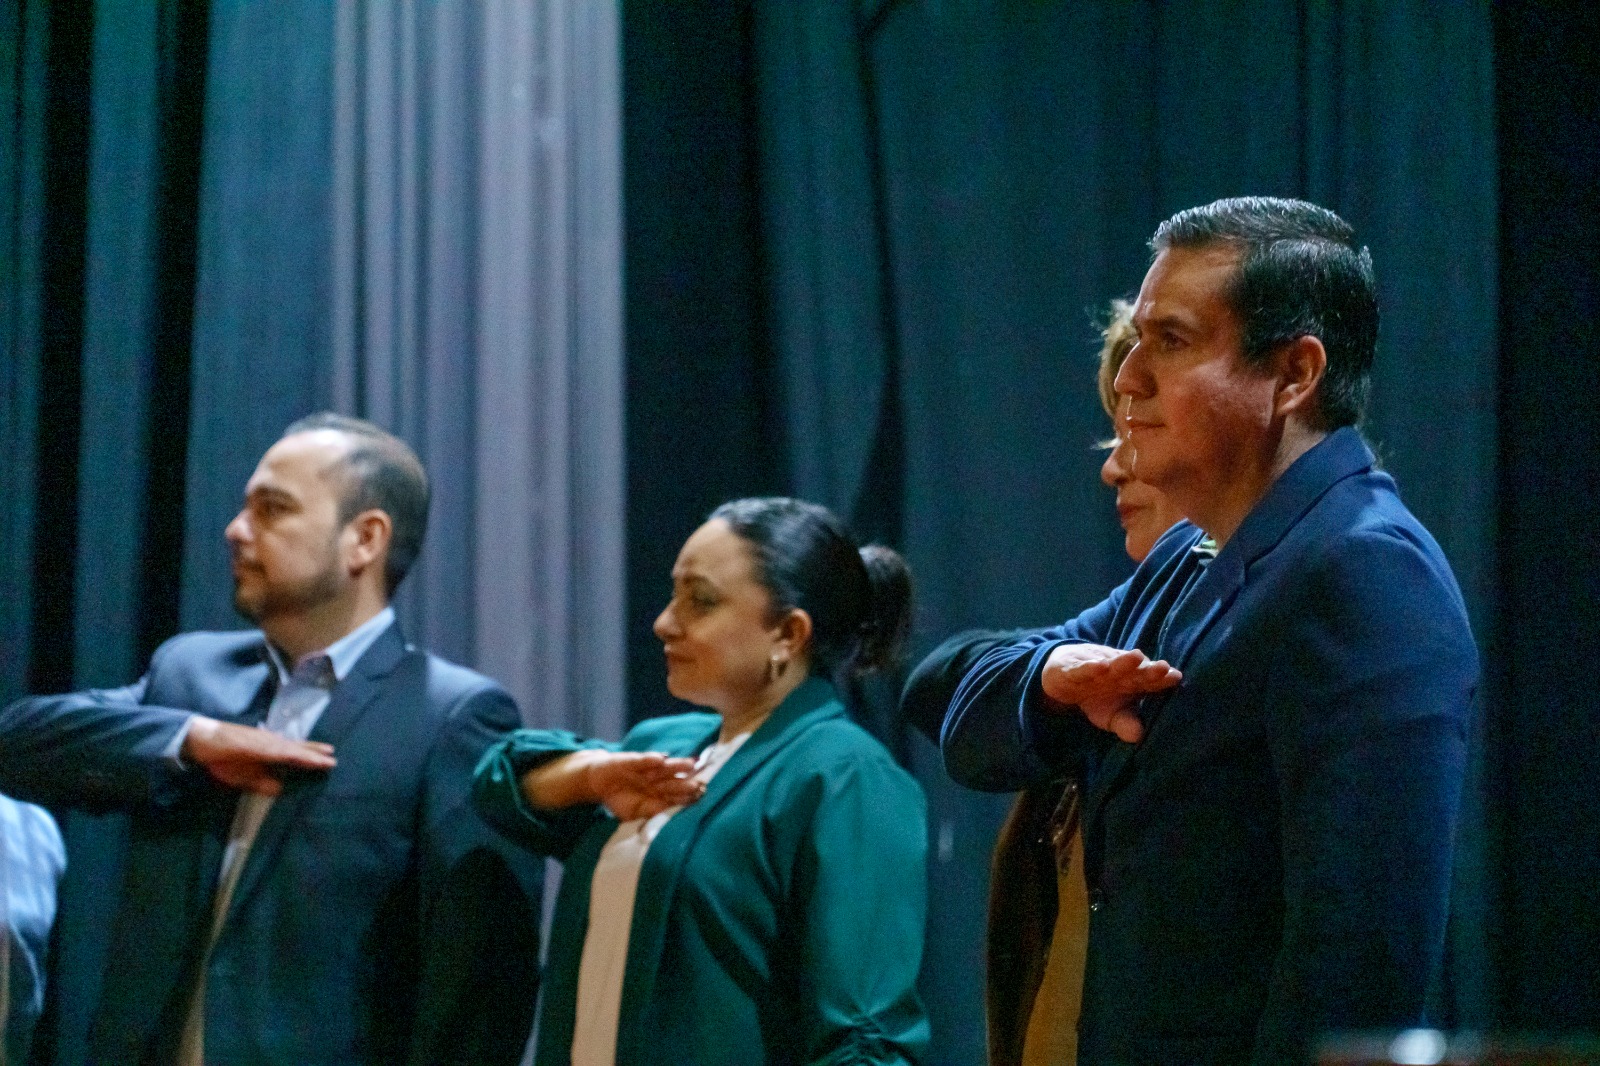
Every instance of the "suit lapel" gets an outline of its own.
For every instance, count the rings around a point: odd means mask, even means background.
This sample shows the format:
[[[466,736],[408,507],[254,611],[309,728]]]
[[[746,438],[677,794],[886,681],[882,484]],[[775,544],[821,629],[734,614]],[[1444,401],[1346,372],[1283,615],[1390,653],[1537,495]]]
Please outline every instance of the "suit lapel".
[[[666,915],[688,854],[704,827],[753,775],[814,722],[844,714],[830,683],[813,677],[796,689],[710,780],[704,797],[674,815],[651,844],[641,873],[630,935],[619,1034],[638,1032],[640,1027],[627,1024],[626,1018],[637,1018],[651,999],[666,931]],[[618,1047],[617,1062],[631,1061],[638,1049]],[[706,737],[706,744],[716,740],[715,731]]]
[[[383,684],[406,654],[404,639],[397,622],[380,635],[343,681],[337,684],[327,705],[308,738],[337,746],[381,693]],[[320,774],[291,777],[268,811],[249,850],[230,903],[229,922],[237,914],[271,866],[281,842],[308,805],[327,787],[328,775]]]
[[[1118,646],[1140,648],[1153,658],[1162,658],[1187,675],[1193,671],[1195,652],[1210,631],[1238,599],[1250,567],[1271,550],[1337,481],[1370,469],[1374,458],[1354,429],[1346,428],[1336,431],[1294,462],[1250,513],[1220,553],[1184,591],[1181,577],[1172,571],[1152,582],[1161,590]],[[1127,775],[1139,746],[1116,741],[1094,769],[1085,808],[1085,821],[1097,821],[1100,810]],[[1178,697],[1192,680],[1187,676],[1177,689],[1143,699],[1140,710],[1147,745],[1152,730],[1169,701]],[[1201,538],[1198,530],[1185,550],[1190,551]]]
[[[1209,630],[1234,602],[1243,583],[1243,568],[1237,564],[1237,556],[1225,552],[1205,566],[1173,604],[1171,612],[1156,628],[1153,650],[1146,651],[1152,658],[1164,659],[1172,666],[1186,673],[1190,670],[1193,653]],[[1098,809],[1127,773],[1140,746],[1117,741],[1103,761],[1090,806]],[[1181,691],[1181,687],[1146,696],[1140,702],[1139,717],[1144,729],[1147,743],[1164,710]]]
[[[1224,551],[1206,565],[1187,593],[1174,606],[1173,611],[1166,621],[1156,649],[1156,657],[1165,659],[1180,672],[1187,669],[1193,651],[1218,617],[1231,605],[1243,583],[1243,570],[1237,554]]]
[[[162,1025],[162,1015],[193,986],[195,969],[209,934],[218,873],[238,794],[212,783],[198,767],[192,772],[207,783],[186,791],[161,810],[133,818],[120,895],[110,935],[110,959],[139,959],[139,965],[108,966],[91,1037],[95,1061],[129,1061]],[[226,702],[194,707],[202,714],[229,722],[251,725],[264,718],[276,688],[266,662],[264,644],[241,652],[236,673],[229,678]]]

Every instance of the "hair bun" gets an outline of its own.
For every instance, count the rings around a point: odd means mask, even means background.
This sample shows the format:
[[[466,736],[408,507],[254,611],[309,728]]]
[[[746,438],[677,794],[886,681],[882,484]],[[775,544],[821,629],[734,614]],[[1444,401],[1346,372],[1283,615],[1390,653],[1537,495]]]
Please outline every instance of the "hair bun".
[[[910,570],[902,556],[892,548],[876,543],[859,549],[870,587],[870,607],[860,626],[860,644],[851,666],[856,674],[893,666],[910,630],[912,610],[912,584]]]

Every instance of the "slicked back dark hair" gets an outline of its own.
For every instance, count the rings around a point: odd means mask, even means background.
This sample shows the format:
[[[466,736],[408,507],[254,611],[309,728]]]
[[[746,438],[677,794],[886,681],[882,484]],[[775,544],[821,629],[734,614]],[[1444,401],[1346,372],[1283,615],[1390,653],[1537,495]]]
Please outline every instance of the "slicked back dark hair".
[[[736,535],[751,545],[756,579],[770,594],[774,618],[795,607],[806,611],[812,621],[810,654],[814,672],[837,682],[893,664],[911,625],[911,575],[901,555],[880,544],[859,548],[835,514],[820,505],[785,497],[735,499],[718,507],[708,518],[724,520]]]
[[[1378,330],[1378,313],[1374,273],[1369,250],[1354,243],[1354,230],[1334,212],[1305,201],[1265,197],[1230,198],[1181,211],[1162,223],[1149,244],[1156,255],[1169,248],[1197,249],[1215,245],[1237,246],[1241,256],[1227,297],[1242,326],[1244,359],[1259,366],[1266,363],[1280,346],[1303,336],[1317,336],[1327,352],[1327,365],[1317,398],[1320,428],[1329,430],[1362,423],[1366,410]]]
[[[342,479],[339,523],[344,524],[368,509],[383,510],[391,519],[392,531],[384,572],[387,595],[392,595],[419,555],[425,535],[430,496],[427,474],[414,451],[402,440],[369,421],[331,412],[319,412],[293,422],[281,436],[331,429],[348,437],[350,448],[340,463]]]

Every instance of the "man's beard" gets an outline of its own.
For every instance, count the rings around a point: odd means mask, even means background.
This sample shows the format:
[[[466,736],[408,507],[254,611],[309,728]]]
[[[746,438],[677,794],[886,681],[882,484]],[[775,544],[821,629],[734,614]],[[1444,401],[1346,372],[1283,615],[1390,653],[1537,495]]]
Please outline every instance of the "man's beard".
[[[246,619],[258,625],[273,617],[308,613],[313,609],[337,598],[341,591],[338,570],[330,558],[330,565],[314,576],[290,586],[258,584],[254,596],[245,596],[241,582],[236,579],[233,603],[237,612]]]

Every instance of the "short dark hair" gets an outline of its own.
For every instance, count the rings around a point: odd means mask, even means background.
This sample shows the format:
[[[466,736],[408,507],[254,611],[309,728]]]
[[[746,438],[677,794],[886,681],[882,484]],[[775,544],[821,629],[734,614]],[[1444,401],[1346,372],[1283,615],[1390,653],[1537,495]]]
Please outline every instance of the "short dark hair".
[[[1156,255],[1169,248],[1197,248],[1218,244],[1238,246],[1242,254],[1227,297],[1243,328],[1243,358],[1260,366],[1281,346],[1302,336],[1317,336],[1327,352],[1327,365],[1317,398],[1321,429],[1361,424],[1367,405],[1379,322],[1373,266],[1368,248],[1355,245],[1353,228],[1333,212],[1305,201],[1266,197],[1227,198],[1179,212],[1161,224],[1149,244]]]
[[[820,505],[782,496],[737,499],[719,506],[708,518],[722,520],[753,549],[756,579],[770,594],[774,616],[799,607],[812,619],[811,658],[815,671],[836,681],[894,664],[911,624],[911,575],[901,555],[882,544],[859,548],[835,514]]]
[[[319,412],[295,421],[284,430],[282,437],[322,430],[332,430],[350,437],[350,446],[340,463],[343,479],[340,516],[341,525],[367,509],[383,510],[391,519],[392,533],[384,570],[386,594],[391,596],[420,554],[426,530],[430,493],[426,471],[409,444],[369,421],[332,412]]]

